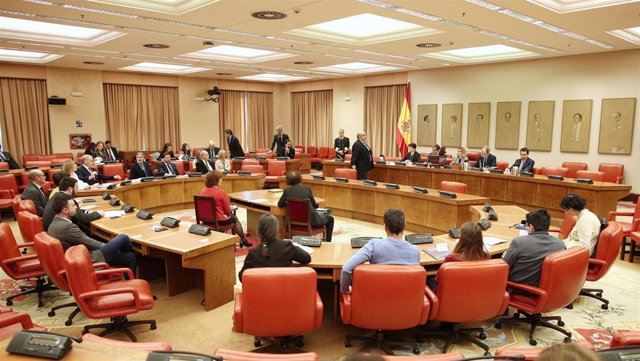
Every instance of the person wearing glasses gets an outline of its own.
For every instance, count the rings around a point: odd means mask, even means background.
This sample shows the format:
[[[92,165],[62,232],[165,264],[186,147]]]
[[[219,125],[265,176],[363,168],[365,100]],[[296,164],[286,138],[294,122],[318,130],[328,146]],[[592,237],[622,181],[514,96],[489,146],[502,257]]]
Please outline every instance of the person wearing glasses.
[[[21,200],[29,200],[33,201],[35,205],[37,210],[38,216],[42,217],[45,208],[47,203],[47,197],[42,187],[46,182],[46,178],[44,173],[40,169],[36,169],[29,172],[28,175],[30,182],[26,187],[23,192],[21,196]]]

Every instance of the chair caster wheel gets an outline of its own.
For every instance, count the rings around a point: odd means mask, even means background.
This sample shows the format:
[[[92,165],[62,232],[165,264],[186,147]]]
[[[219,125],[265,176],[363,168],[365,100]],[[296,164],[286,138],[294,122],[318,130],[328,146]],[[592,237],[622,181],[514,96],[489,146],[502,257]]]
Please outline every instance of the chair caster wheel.
[[[48,314],[49,317],[51,317],[55,316],[55,311],[49,311]]]
[[[484,356],[488,356],[486,357],[492,356],[491,352],[487,351],[484,353]]]
[[[562,327],[566,324],[561,320],[558,320],[557,325],[561,327]]]
[[[519,312],[515,312],[512,318],[515,319],[521,318],[520,317],[520,316]]]
[[[609,308],[608,305],[609,304],[602,304],[601,307],[601,309],[606,310]]]
[[[420,353],[420,348],[418,346],[414,346],[413,351],[413,352],[415,355],[419,355]]]
[[[481,332],[478,337],[479,339],[484,340],[487,338],[486,333],[482,332]]]
[[[153,330],[157,329],[157,324],[153,323],[155,324],[151,324],[150,327],[150,329]]]
[[[572,340],[571,336],[568,336],[563,339],[564,343],[571,343],[572,341]]]
[[[67,320],[66,322],[65,320],[65,325],[67,326],[71,326],[73,323],[73,321],[71,320]]]
[[[529,341],[529,343],[531,346],[535,346],[537,345],[537,341],[535,339],[531,338]]]
[[[254,340],[254,347],[260,347],[262,345],[260,340],[259,339],[255,339],[257,340]]]
[[[567,305],[566,308],[569,309],[573,309],[573,304],[571,303]]]
[[[11,300],[7,300],[6,303],[7,306],[11,306],[13,305],[13,301]]]
[[[502,323],[497,323],[493,326],[497,329],[501,329],[502,327]]]
[[[44,305],[44,303],[40,302],[38,304],[38,308],[42,308]]]
[[[351,341],[352,340],[346,339],[345,338],[344,344],[345,348],[346,346],[347,348],[352,346]]]

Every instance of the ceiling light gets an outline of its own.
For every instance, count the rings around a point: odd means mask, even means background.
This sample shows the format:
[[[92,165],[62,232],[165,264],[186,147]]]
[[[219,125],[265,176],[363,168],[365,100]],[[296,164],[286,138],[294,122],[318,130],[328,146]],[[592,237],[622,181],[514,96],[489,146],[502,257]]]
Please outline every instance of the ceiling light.
[[[294,54],[282,53],[266,50],[227,45],[220,45],[214,47],[206,48],[196,52],[185,54],[183,56],[207,59],[211,59],[236,62],[255,63],[296,56]]]
[[[265,20],[278,20],[286,18],[288,16],[284,13],[275,11],[271,11],[267,10],[268,11],[260,11],[252,13],[251,16],[258,19]]]
[[[104,65],[104,62],[89,61],[85,61],[82,63],[89,65]]]
[[[633,28],[622,29],[609,31],[606,32],[610,34],[632,43],[640,46],[640,27],[635,27]]]
[[[389,66],[384,66],[376,64],[361,62],[351,62],[353,63],[338,64],[330,66],[315,68],[310,70],[315,70],[333,72],[348,74],[358,74],[374,72],[378,72],[394,70],[399,70],[400,68]]]
[[[120,70],[136,71],[151,72],[161,73],[178,74],[184,74],[205,71],[210,69],[199,67],[194,67],[183,65],[174,64],[158,63],[146,62],[142,62],[137,64],[120,68]]]
[[[574,0],[570,1],[562,0],[528,0],[529,2],[553,11],[559,13],[564,13],[587,10],[610,6],[631,3],[638,0]]]
[[[239,77],[236,79],[251,80],[263,81],[274,82],[283,82],[299,80],[310,79],[308,77],[294,76],[280,74],[270,73],[264,73],[260,74]]]
[[[0,60],[7,61],[21,62],[34,63],[46,63],[62,57],[62,55],[46,53],[47,52],[39,52],[19,50],[5,49],[0,49]]]
[[[148,48],[157,49],[164,49],[169,48],[169,46],[164,44],[144,44],[143,46]]]
[[[468,63],[490,61],[514,59],[535,56],[539,54],[503,45],[492,45],[488,46],[475,47],[451,50],[431,53],[421,54],[421,55],[442,60],[463,63]]]
[[[4,37],[25,40],[69,44],[74,45],[93,46],[116,38],[126,34],[120,32],[103,30],[99,29],[66,25],[53,23],[4,17],[0,17],[0,37]]]
[[[100,3],[131,8],[175,15],[180,15],[194,10],[204,6],[219,1],[217,0],[171,0],[167,1],[149,0],[89,0],[92,2]]]
[[[416,45],[417,47],[428,48],[434,48],[439,47],[442,45],[438,43],[420,43]]]

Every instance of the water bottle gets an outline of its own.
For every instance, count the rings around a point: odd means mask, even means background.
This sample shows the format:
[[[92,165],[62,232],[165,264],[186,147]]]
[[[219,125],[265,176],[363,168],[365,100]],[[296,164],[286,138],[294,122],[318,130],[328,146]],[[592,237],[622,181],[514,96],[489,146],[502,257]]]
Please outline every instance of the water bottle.
[[[384,156],[384,154],[380,154],[379,156],[379,160],[380,162],[384,162],[385,161]]]
[[[468,171],[469,169],[469,164],[468,160],[464,160],[463,165],[463,170]]]
[[[514,165],[512,168],[511,173],[513,175],[517,175],[518,171],[518,167]]]

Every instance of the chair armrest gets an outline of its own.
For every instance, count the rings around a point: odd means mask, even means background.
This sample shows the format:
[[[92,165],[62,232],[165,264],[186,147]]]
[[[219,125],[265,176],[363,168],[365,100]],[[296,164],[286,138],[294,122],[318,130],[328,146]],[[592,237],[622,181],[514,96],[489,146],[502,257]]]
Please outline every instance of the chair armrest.
[[[607,264],[607,262],[599,259],[590,258],[589,261],[589,266],[606,266]]]
[[[624,212],[612,211],[608,213],[607,217],[607,221],[612,221],[618,216],[632,216],[635,214],[632,212]]]
[[[108,268],[110,269],[100,270],[96,271],[96,276],[109,277],[112,275],[120,274],[121,276],[128,275],[130,280],[135,278],[131,269],[127,268]]]
[[[94,270],[98,270],[98,268],[100,268],[104,270],[111,269],[111,267],[105,262],[96,262],[98,263],[93,263]]]
[[[19,249],[20,248],[24,248],[29,247],[34,248],[34,242],[23,242],[25,243],[21,243],[17,245]]]
[[[507,308],[509,304],[510,297],[509,293],[505,291],[502,305],[501,306],[498,315],[500,315],[504,313]]]
[[[515,288],[533,294],[537,296],[546,296],[546,291],[543,290],[537,287],[532,286],[523,284],[515,283],[516,282],[507,281],[507,286]]]
[[[287,172],[285,169],[284,171],[282,171],[280,175],[283,176],[285,176]]]
[[[141,305],[139,295],[137,290],[131,287],[125,287],[117,289],[109,289],[86,292],[76,297],[77,300],[81,302],[85,302],[90,299],[98,297],[114,295],[123,294],[131,294],[134,298],[135,308],[139,310]]]
[[[65,290],[69,290],[71,289],[68,283],[66,272],[67,271],[63,269],[58,272],[59,279],[62,284],[63,287],[67,289]]]
[[[323,309],[323,304],[319,294],[317,292],[316,295],[316,305],[315,322],[314,327],[319,329],[322,325]]]
[[[341,317],[344,324],[350,324],[351,322],[351,293],[349,292],[341,292],[340,297],[340,307]]]
[[[632,225],[631,232],[635,232],[640,231],[640,218],[636,218],[638,219],[634,219]]]
[[[34,327],[34,326],[30,317],[28,313],[16,313],[12,314],[6,313],[0,318],[0,328],[5,328],[15,324],[21,324],[23,329],[29,329]]]
[[[28,255],[15,257],[3,260],[2,262],[3,264],[8,266],[14,264],[19,261],[23,261],[28,260],[37,259],[37,255],[35,254],[30,254]]]
[[[623,182],[623,176],[618,176],[616,180],[617,185],[618,184],[622,184]]]
[[[242,297],[242,293],[237,293],[235,296],[234,303],[233,326],[233,331],[237,333],[243,333],[243,322]]]
[[[427,286],[425,286],[425,294],[430,304],[430,312],[429,319],[434,319],[437,314],[439,311],[439,300],[433,291]]]
[[[13,199],[15,196],[13,190],[0,190],[0,199]]]

